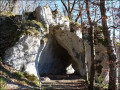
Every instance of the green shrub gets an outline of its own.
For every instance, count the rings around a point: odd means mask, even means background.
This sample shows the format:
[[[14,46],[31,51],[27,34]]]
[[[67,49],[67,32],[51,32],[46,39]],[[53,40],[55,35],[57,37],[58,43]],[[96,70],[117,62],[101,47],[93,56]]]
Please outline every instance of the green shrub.
[[[98,83],[101,84],[103,80],[103,78],[104,77],[100,76],[98,78]]]
[[[99,76],[97,81],[97,85],[100,87],[105,88],[103,89],[108,89],[108,84],[104,84],[102,83],[103,81],[103,77],[101,76]]]
[[[5,81],[1,76],[0,78],[0,90],[5,90],[6,89],[5,86],[6,82]]]
[[[21,72],[19,71],[12,74],[16,77],[15,78],[19,79],[24,78],[24,74]]]

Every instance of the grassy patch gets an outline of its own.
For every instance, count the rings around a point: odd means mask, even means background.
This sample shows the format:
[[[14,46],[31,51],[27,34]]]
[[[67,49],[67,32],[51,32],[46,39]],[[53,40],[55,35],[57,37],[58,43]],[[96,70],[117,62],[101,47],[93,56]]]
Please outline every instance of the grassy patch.
[[[6,89],[5,86],[6,82],[5,82],[4,78],[0,77],[0,90],[5,90]]]
[[[36,76],[32,75],[34,74],[24,73],[24,75],[28,80],[32,81],[37,80]]]
[[[36,85],[39,86],[39,80],[38,79],[34,74],[24,73],[24,75],[27,79],[28,80],[32,82]]]
[[[18,72],[13,73],[14,77],[18,79],[24,78],[24,74],[22,72],[18,71]]]
[[[103,88],[104,89],[108,89],[108,84],[97,84],[99,83],[95,84],[99,87]]]
[[[27,84],[26,80],[25,82],[24,80],[25,78],[29,81],[33,83],[37,86],[39,86],[39,82],[38,78],[34,75],[33,74],[25,73],[18,71],[19,72],[14,72],[13,74],[14,78],[15,78],[21,81],[22,84]]]
[[[98,86],[105,89],[108,89],[108,84],[104,84],[102,83],[103,81],[103,77],[101,76],[99,76],[96,84]]]

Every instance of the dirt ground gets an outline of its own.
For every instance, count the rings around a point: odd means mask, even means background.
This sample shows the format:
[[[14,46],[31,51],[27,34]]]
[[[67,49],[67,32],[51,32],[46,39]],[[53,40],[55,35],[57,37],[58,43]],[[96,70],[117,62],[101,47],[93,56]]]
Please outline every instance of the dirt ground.
[[[45,75],[47,76],[43,75],[41,78],[42,84],[42,90],[54,90],[58,89],[62,90],[60,89],[65,90],[87,90],[87,84],[86,84],[84,79],[80,78],[80,76],[76,75]],[[6,82],[5,85],[4,85],[7,90],[12,90],[16,89],[19,90],[23,89],[28,90],[37,90],[40,88],[37,86],[33,84],[35,83],[31,83],[33,82],[26,80],[28,79],[24,78],[19,79],[15,78],[14,73],[15,72],[17,71],[12,68],[0,62],[0,78],[3,78],[5,81]]]
[[[57,90],[55,89],[64,90],[88,90],[88,86],[84,79],[78,75],[73,74],[69,75],[64,74],[66,75],[41,75],[42,86],[41,89],[44,90]],[[31,81],[27,79],[24,77],[19,78],[15,77],[15,72],[17,72],[17,71],[10,67],[0,62],[0,78],[4,79],[5,83],[4,86],[6,90],[24,90],[22,89],[27,90],[40,90],[40,87],[33,82],[35,81]],[[94,90],[105,90],[103,89],[99,89],[99,87],[98,87]],[[2,89],[0,88],[0,90],[4,90]],[[0,84],[2,83],[1,81]]]
[[[80,78],[80,76],[76,75],[49,75],[45,77],[41,77],[42,81],[42,87],[47,87],[49,90],[49,88],[53,89],[57,89],[72,90],[88,90],[87,87],[87,83],[86,85],[85,80]]]

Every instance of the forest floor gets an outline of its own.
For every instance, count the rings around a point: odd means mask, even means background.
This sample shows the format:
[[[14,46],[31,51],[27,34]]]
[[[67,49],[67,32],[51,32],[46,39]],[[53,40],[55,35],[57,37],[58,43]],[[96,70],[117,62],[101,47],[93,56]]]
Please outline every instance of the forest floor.
[[[36,82],[35,84],[35,80],[30,80],[23,76],[24,75],[20,73],[9,66],[6,65],[0,62],[0,90],[2,90],[7,89],[5,90],[11,89],[9,90],[17,89],[22,90],[20,89],[31,90],[35,90],[39,89],[39,86]],[[41,76],[42,84],[42,90],[55,90],[57,89],[62,90],[60,89],[65,90],[88,90],[88,85],[86,84],[84,79],[80,78],[80,76],[76,75],[45,75],[47,76],[42,77],[44,76]],[[94,90],[104,90],[102,89],[98,89],[98,87]]]
[[[84,79],[80,78],[80,76],[76,75],[49,75],[45,77],[41,77],[43,81],[42,80],[42,85],[43,87],[47,87],[55,89],[59,89],[70,90],[89,90],[87,88],[87,84],[86,84]]]

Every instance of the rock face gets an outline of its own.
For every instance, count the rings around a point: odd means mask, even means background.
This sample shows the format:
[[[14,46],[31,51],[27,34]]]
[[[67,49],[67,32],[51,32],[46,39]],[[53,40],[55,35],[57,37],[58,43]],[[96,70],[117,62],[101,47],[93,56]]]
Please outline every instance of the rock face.
[[[40,44],[41,37],[38,37],[36,38],[32,36],[28,35],[23,35],[15,45],[6,51],[5,60],[4,59],[5,63],[8,63],[6,64],[10,65],[17,70],[29,72],[29,73],[37,75],[36,74],[36,69],[37,67],[36,62],[38,62],[37,59],[38,61],[40,51],[41,51],[44,45]]]
[[[49,7],[44,7],[40,6],[36,8],[35,12],[35,16],[37,20],[45,24],[45,28],[46,26],[48,33],[49,31],[49,26],[50,24],[55,25],[63,25],[64,27],[64,29],[65,27],[67,31],[67,29],[70,30],[69,27],[69,19],[63,16],[62,16],[59,12],[58,10],[54,18],[53,19],[53,15]]]
[[[40,71],[38,72],[43,73],[51,73],[56,74],[65,73],[66,71],[66,67],[68,67],[68,65],[72,64],[74,69],[75,69],[76,72],[83,76],[84,76],[85,72],[84,65],[83,66],[84,62],[83,57],[82,52],[83,54],[83,49],[82,40],[73,33],[71,33],[71,32],[67,30],[63,30],[58,26],[50,26],[49,37],[48,42],[46,46],[41,55],[41,59],[39,60],[43,60],[45,61],[40,61],[39,63]]]
[[[80,74],[81,76],[85,76],[86,71],[85,68],[85,61],[87,66],[87,73],[91,72],[90,71],[90,66],[91,54],[89,42],[87,40],[83,42],[82,37],[82,33],[80,28],[74,33],[75,32],[70,32],[70,30],[69,19],[66,18],[59,13],[60,12],[56,13],[55,17],[53,18],[50,8],[46,7],[39,6],[35,11],[35,16],[37,20],[38,21],[42,22],[47,30],[48,35],[48,39],[46,43],[44,39],[41,38],[45,36],[38,36],[36,37],[28,35],[23,35],[14,46],[7,50],[6,51],[4,59],[5,62],[13,67],[18,70],[22,70],[27,72],[32,73],[35,75],[40,74],[64,74],[68,72],[75,73],[73,72]],[[101,75],[102,77],[106,77],[107,78],[107,73],[103,70],[106,69],[108,70],[108,66],[104,63],[108,60],[108,57],[106,53],[106,49],[102,44],[98,43],[95,47],[96,47],[96,78]],[[71,67],[68,69],[69,65]],[[85,54],[84,51],[84,47],[85,49]],[[109,80],[107,79],[104,81]],[[84,42],[84,46],[83,44]]]
[[[46,7],[42,7],[40,6],[36,8],[35,12],[35,16],[37,20],[43,22],[41,23],[50,24],[54,23],[52,16],[52,12],[51,12],[50,8]]]

